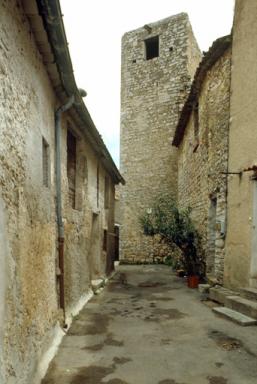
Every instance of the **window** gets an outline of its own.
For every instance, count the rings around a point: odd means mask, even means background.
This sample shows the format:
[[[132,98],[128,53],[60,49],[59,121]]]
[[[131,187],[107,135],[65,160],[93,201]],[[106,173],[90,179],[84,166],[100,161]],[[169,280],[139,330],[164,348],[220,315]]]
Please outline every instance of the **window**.
[[[107,209],[109,208],[109,178],[107,175],[105,178],[105,183],[104,198],[104,208]]]
[[[43,184],[45,187],[49,187],[49,167],[50,163],[49,154],[49,145],[45,139],[43,137],[42,139],[42,166],[43,180]]]
[[[97,187],[97,209],[99,206],[99,164],[97,164],[97,181],[96,179]]]
[[[199,105],[197,101],[194,105],[193,110],[194,128],[194,137],[195,141],[194,145],[193,152],[197,152],[196,151],[199,145]]]
[[[67,172],[68,184],[69,202],[73,209],[75,209],[76,191],[76,139],[72,133],[68,130],[67,135]]]
[[[82,211],[80,210],[82,210],[85,203],[85,196],[87,192],[88,182],[88,181],[87,158],[86,158],[81,150],[80,143],[81,142],[77,142],[76,155],[76,193],[75,202],[76,210]]]
[[[103,251],[107,251],[107,230],[104,230],[103,233]]]
[[[194,118],[194,134],[195,138],[198,138],[199,134],[199,107],[198,103],[199,102],[195,103],[193,110]]]
[[[159,36],[156,36],[145,40],[145,54],[146,60],[149,60],[159,56]]]

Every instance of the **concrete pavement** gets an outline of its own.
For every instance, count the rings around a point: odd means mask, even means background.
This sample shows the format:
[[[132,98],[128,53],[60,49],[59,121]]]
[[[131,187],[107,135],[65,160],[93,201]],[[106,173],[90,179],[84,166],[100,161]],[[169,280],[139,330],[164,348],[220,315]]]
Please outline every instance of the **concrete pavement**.
[[[238,325],[217,317],[206,303],[200,301],[199,292],[187,288],[184,280],[173,275],[167,266],[142,266],[123,266],[118,268],[118,272],[102,293],[92,299],[74,320],[60,347],[59,351],[52,363],[42,384],[221,384],[257,384],[257,326],[243,328]]]

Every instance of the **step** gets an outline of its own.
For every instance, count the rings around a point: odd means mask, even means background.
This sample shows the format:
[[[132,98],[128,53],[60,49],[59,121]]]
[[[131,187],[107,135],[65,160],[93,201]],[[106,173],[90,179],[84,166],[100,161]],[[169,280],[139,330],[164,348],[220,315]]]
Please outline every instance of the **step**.
[[[225,302],[226,307],[237,311],[242,313],[255,319],[257,319],[257,302],[237,296],[227,296]]]
[[[220,286],[216,286],[218,287],[213,287],[209,289],[209,299],[222,304],[225,304],[226,297],[228,296],[232,296],[236,295],[236,293],[230,290]]]
[[[208,284],[199,284],[198,286],[198,290],[201,294],[202,293],[208,294],[209,293],[209,289],[212,287]]]
[[[217,278],[212,275],[207,273],[206,277],[207,279],[207,284],[209,284],[213,287],[217,285],[218,283]]]
[[[248,326],[255,325],[257,324],[257,320],[238,312],[229,308],[225,307],[214,307],[213,310],[216,313],[220,316],[224,318],[228,319],[242,326]]]
[[[252,300],[253,300],[257,301],[257,289],[255,288],[242,288],[241,291],[242,296],[247,299]]]
[[[95,293],[100,289],[104,287],[105,283],[104,279],[102,278],[100,279],[91,280],[91,286],[94,293]]]

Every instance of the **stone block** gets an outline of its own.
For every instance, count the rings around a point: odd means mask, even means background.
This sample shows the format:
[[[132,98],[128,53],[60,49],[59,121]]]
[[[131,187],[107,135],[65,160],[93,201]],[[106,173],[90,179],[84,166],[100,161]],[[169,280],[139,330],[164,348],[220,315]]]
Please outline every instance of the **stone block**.
[[[245,326],[257,325],[257,320],[229,308],[225,307],[215,307],[214,309],[213,307],[213,311],[220,316],[230,320],[240,325]]]
[[[208,284],[199,284],[198,287],[199,292],[202,293],[209,293],[209,290],[211,286]]]
[[[235,295],[235,292],[232,291],[227,289],[220,286],[216,286],[218,287],[213,287],[209,289],[209,299],[222,304],[225,304],[226,298],[226,297],[231,295]]]
[[[225,300],[225,304],[227,307],[242,313],[255,319],[257,319],[257,302],[237,296],[227,296]]]

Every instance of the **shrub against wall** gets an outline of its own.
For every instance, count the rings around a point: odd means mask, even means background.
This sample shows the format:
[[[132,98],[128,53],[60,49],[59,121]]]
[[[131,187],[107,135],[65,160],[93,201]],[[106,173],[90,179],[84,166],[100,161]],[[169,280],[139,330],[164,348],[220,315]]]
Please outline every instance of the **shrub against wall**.
[[[205,274],[204,265],[201,255],[202,255],[200,241],[200,237],[190,217],[191,212],[191,208],[179,209],[175,201],[168,195],[158,197],[153,203],[152,207],[147,209],[139,219],[142,228],[146,236],[152,236],[159,235],[161,240],[173,248],[175,244],[181,251],[181,261],[184,268],[188,275]]]

